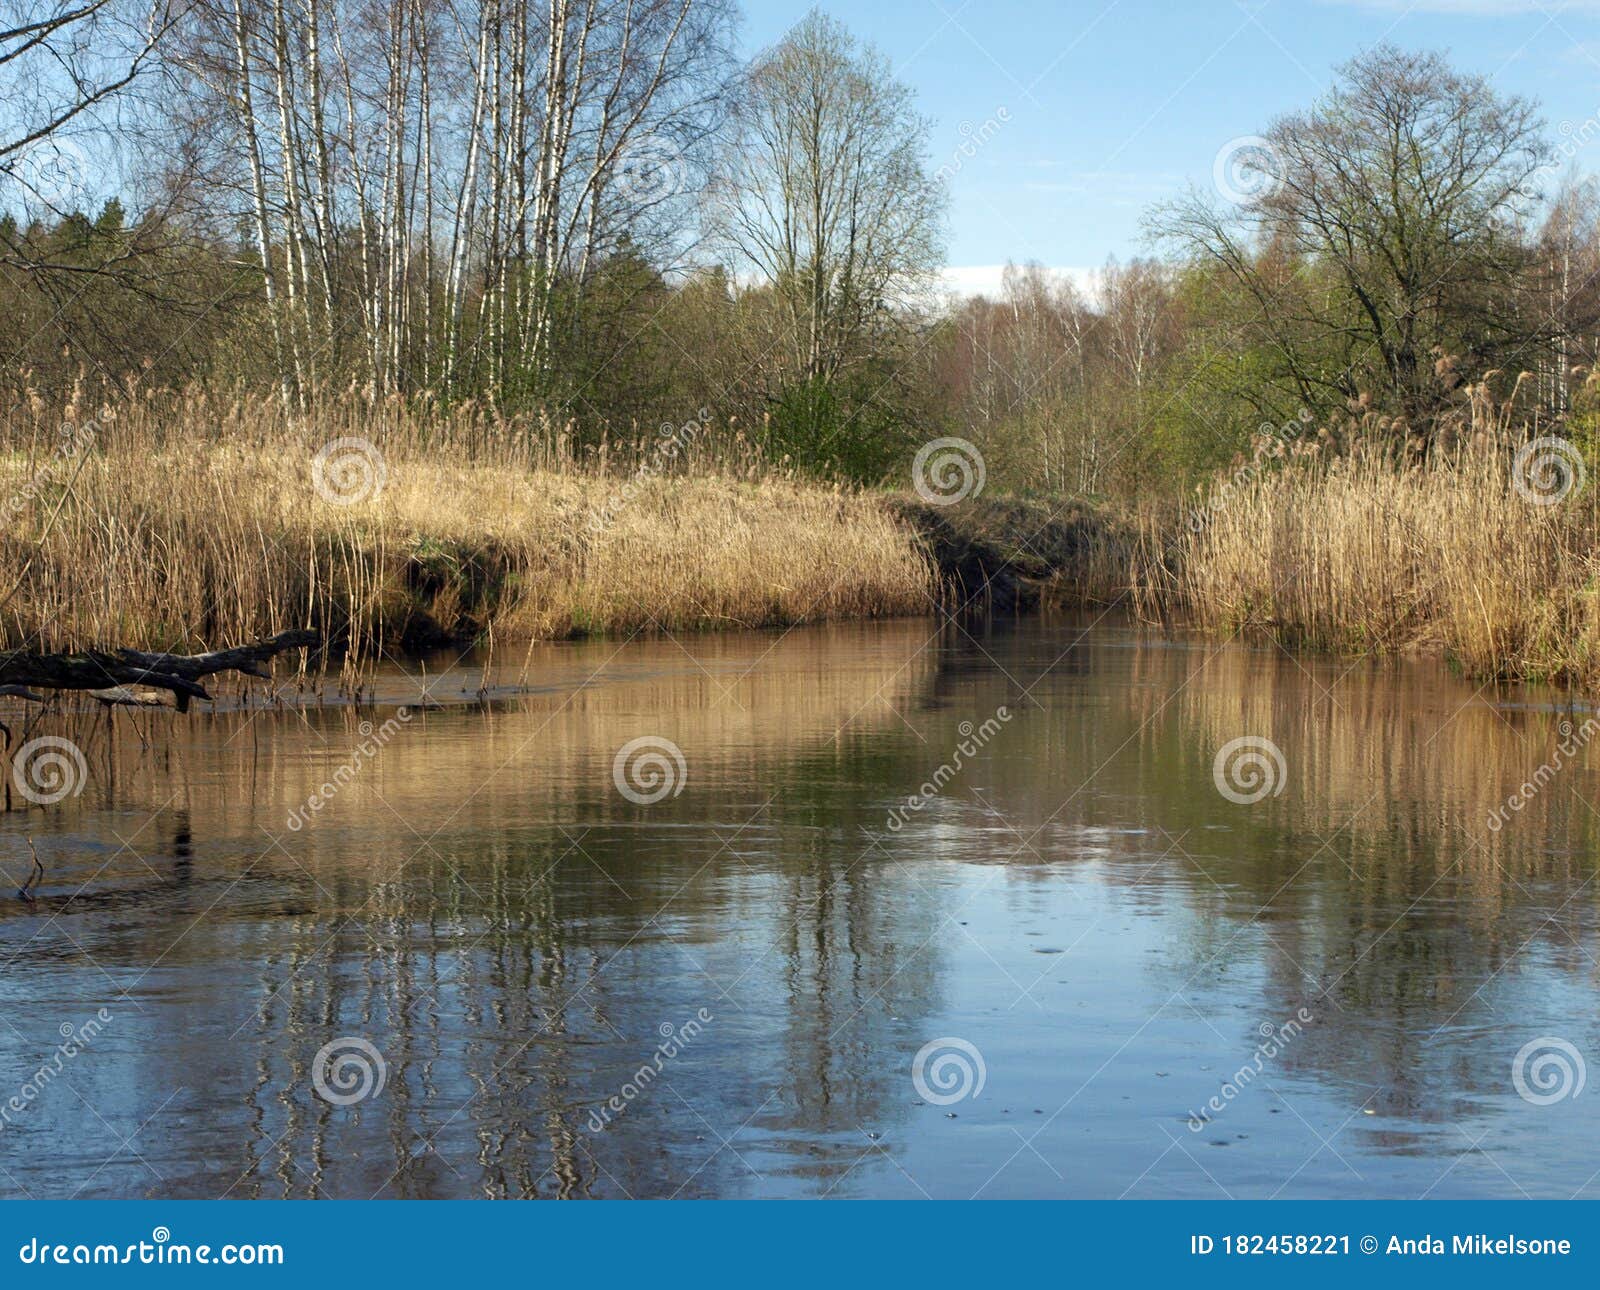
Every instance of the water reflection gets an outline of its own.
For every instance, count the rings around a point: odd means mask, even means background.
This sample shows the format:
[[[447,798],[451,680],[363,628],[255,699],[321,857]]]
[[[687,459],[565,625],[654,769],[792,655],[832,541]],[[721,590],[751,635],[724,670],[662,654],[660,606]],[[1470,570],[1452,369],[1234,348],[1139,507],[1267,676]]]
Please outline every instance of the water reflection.
[[[0,904],[0,1070],[27,1094],[0,1127],[0,1188],[12,1195],[365,1196],[1570,1194],[1587,1184],[1595,1119],[1584,1098],[1537,1107],[1516,1096],[1509,1067],[1525,1040],[1551,1034],[1595,1054],[1595,769],[1586,745],[1534,782],[1576,715],[1535,694],[1476,691],[1431,663],[1355,664],[1198,641],[1159,641],[1131,627],[1043,621],[979,635],[917,622],[692,639],[537,647],[508,664],[442,659],[381,675],[362,706],[243,708],[211,714],[46,713],[30,728],[74,739],[89,771],[83,793],[43,810],[16,799],[0,822],[9,889],[21,883],[31,834],[47,872],[35,901]],[[982,1095],[946,1107],[917,1096],[911,1062],[929,1040],[955,1036],[977,1046],[987,1069]],[[681,748],[688,777],[680,795],[640,807],[616,791],[612,756],[642,734]],[[1212,782],[1216,750],[1242,734],[1269,739],[1283,753],[1282,791],[1249,806],[1227,801]],[[354,1037],[381,1053],[383,1091],[346,1107],[313,1091],[319,1052]],[[1313,1019],[1197,1134],[1186,1123],[1252,1057],[1263,1032],[1303,1010]],[[62,1030],[104,1008],[111,1018],[83,1050],[61,1057]],[[1498,829],[1485,823],[1527,780],[1537,789]],[[940,786],[890,830],[889,813],[928,783]],[[1010,718],[969,754],[975,728],[1003,707]]]

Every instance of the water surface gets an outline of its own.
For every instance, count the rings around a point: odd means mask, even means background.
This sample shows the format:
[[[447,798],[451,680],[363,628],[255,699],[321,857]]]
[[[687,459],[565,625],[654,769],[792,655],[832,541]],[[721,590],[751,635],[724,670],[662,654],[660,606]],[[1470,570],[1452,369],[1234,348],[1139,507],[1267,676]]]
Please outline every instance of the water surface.
[[[1554,1099],[1578,1068],[1523,1058],[1525,1098],[1512,1075],[1525,1044],[1559,1038],[1581,1062],[1600,1052],[1595,1006],[1597,778],[1581,722],[1546,695],[1472,687],[1434,663],[1295,659],[1271,648],[1160,638],[1130,624],[1040,620],[980,631],[909,622],[649,641],[574,644],[384,669],[362,705],[103,715],[0,713],[18,737],[70,737],[84,752],[82,793],[41,808],[12,793],[0,834],[6,893],[24,881],[30,835],[46,868],[35,902],[0,901],[0,1194],[11,1196],[1255,1197],[1593,1195],[1600,1127],[1593,1090]],[[1282,755],[1259,802],[1230,801],[1213,776],[1217,752],[1236,738],[1268,739]],[[618,791],[617,751],[641,738],[682,753],[635,769],[666,796],[643,804]]]

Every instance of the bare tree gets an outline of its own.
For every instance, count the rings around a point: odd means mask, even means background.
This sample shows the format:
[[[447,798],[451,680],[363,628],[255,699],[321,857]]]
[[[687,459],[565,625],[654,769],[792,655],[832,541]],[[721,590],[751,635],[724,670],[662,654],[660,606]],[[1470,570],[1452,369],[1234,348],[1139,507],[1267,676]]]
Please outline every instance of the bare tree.
[[[1538,366],[1538,392],[1541,411],[1553,419],[1571,411],[1573,367],[1578,361],[1591,366],[1596,360],[1594,331],[1600,320],[1600,187],[1593,178],[1568,177],[1556,193],[1538,240],[1539,266],[1545,279],[1544,299],[1533,304],[1557,322],[1555,342]]]
[[[1254,181],[1233,209],[1196,196],[1160,211],[1155,230],[1213,263],[1243,296],[1245,340],[1274,356],[1282,382],[1312,408],[1367,392],[1398,413],[1424,445],[1450,386],[1437,369],[1459,361],[1470,377],[1548,340],[1558,327],[1550,316],[1516,306],[1530,252],[1525,230],[1548,156],[1533,103],[1497,93],[1484,78],[1454,71],[1441,57],[1380,46],[1345,65],[1332,92],[1310,110],[1280,118],[1269,127],[1253,161]]]
[[[151,306],[191,315],[196,306],[187,277],[173,263],[179,238],[166,226],[164,210],[149,205],[127,224],[124,200],[139,188],[137,177],[123,173],[139,93],[160,69],[160,52],[189,0],[0,0],[0,272],[39,308],[13,315],[8,343],[0,346],[0,362],[17,363],[42,340],[38,319],[46,319],[66,333],[56,348],[63,364],[81,372],[91,366],[106,384],[120,387],[133,359],[124,330],[104,309],[106,300],[119,295],[140,310]]]
[[[710,196],[716,231],[742,273],[755,273],[775,290],[788,319],[794,371],[803,379],[831,379],[900,323],[942,259],[944,189],[925,167],[927,122],[915,111],[912,90],[894,79],[885,58],[857,42],[839,22],[814,11],[753,64]]]
[[[728,88],[731,9],[719,0],[423,0],[376,5],[364,0],[199,0],[176,59],[191,72],[189,118],[207,128],[223,120],[210,145],[226,154],[212,196],[251,226],[285,395],[298,401],[330,377],[354,375],[377,394],[443,385],[453,392],[550,396],[553,339],[581,304],[589,277],[624,245],[663,251],[693,215],[690,194]]]
[[[70,214],[91,164],[83,140],[104,123],[96,116],[152,66],[158,46],[183,8],[181,0],[6,0],[0,7],[0,178],[0,208],[9,196],[58,216]]]
[[[995,481],[1090,496],[1127,488],[1134,483],[1152,446],[1150,416],[1171,399],[1164,385],[1184,336],[1176,276],[1166,267],[1149,260],[1106,263],[1083,292],[1067,277],[1035,264],[1005,267],[999,300],[972,299],[956,312],[931,356],[931,375],[962,433],[982,446]]]

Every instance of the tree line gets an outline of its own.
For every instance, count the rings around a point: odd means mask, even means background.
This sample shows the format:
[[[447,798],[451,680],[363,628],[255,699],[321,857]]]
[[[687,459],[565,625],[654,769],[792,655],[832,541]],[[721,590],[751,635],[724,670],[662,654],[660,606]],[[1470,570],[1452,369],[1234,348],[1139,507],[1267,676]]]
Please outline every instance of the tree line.
[[[777,463],[870,483],[902,472],[910,450],[937,434],[960,434],[981,447],[997,484],[1100,496],[1173,485],[1224,465],[1267,426],[1336,437],[1340,425],[1391,440],[1399,457],[1424,457],[1481,428],[1483,406],[1528,434],[1554,426],[1583,440],[1599,421],[1588,379],[1600,317],[1600,200],[1567,148],[1553,148],[1537,108],[1430,54],[1378,47],[1339,69],[1327,93],[1220,156],[1216,178],[1150,212],[1151,255],[1074,282],[1033,265],[1011,268],[997,297],[952,301],[936,288],[944,253],[946,181],[929,163],[932,126],[882,55],[818,11],[746,64],[735,56],[737,11],[718,0],[3,0],[0,21],[0,304],[11,324],[0,340],[0,384],[14,400],[60,401],[89,382],[112,392],[206,384],[265,391],[295,414],[334,394],[495,408],[515,434],[564,434],[583,445],[711,408]]]

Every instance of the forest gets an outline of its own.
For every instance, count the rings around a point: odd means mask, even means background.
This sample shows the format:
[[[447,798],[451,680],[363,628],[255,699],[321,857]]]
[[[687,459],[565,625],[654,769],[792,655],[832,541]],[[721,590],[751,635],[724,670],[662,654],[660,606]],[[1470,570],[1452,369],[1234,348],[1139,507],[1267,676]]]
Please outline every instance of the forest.
[[[1232,1253],[1355,1259],[1452,1225],[1458,1241],[1571,1240],[1570,1211],[1493,1202],[1594,1196],[1600,1105],[1600,0],[0,0],[0,1199],[141,1199],[66,1222],[33,1204],[9,1211],[21,1263],[208,1263],[206,1253],[416,1281],[509,1265],[610,1278],[678,1208],[600,1247],[567,1209],[444,1213],[447,1229],[382,1199],[1171,1199],[1118,1228],[1103,1205],[1066,1248],[1193,1282]],[[884,1226],[876,1210],[860,1250],[991,1280],[1003,1241]],[[770,1208],[739,1210],[738,1237],[813,1286],[841,1257]],[[359,1199],[223,1222],[175,1199]]]
[[[1384,551],[1368,550],[1395,505],[1501,508],[1517,483],[1565,498],[1597,449],[1600,190],[1576,163],[1595,121],[1555,136],[1537,107],[1434,53],[1377,45],[1338,69],[1319,98],[1223,148],[1211,179],[1154,204],[1144,219],[1148,253],[1077,280],[1032,263],[1008,266],[999,292],[965,299],[942,287],[949,186],[1005,115],[947,145],[882,53],[818,10],[747,61],[737,55],[738,10],[722,0],[404,0],[25,0],[0,32],[0,371],[15,523],[0,563],[17,580],[5,635],[73,640],[131,618],[143,639],[261,633],[307,615],[352,637],[381,620],[402,633],[442,577],[457,605],[428,605],[429,628],[480,630],[498,615],[540,635],[649,622],[786,621],[811,611],[763,592],[686,591],[672,609],[638,586],[620,594],[588,570],[624,480],[632,523],[666,502],[703,516],[690,545],[749,564],[714,537],[731,486],[755,534],[834,494],[894,530],[882,586],[870,577],[818,613],[901,612],[938,590],[876,498],[908,492],[929,444],[954,443],[959,491],[1033,499],[1038,520],[1013,521],[1000,551],[1040,557],[1036,537],[1068,506],[1094,511],[1096,568],[1072,586],[1342,649],[1434,637],[1488,671],[1583,671],[1593,516],[1586,497],[1499,523],[1508,577],[1535,560],[1538,605],[1499,606],[1471,646],[1451,627],[1439,556],[1402,516]],[[405,590],[393,607],[329,578],[387,584],[385,551],[272,501],[305,462],[353,473],[392,544]],[[238,562],[270,510],[286,565],[226,612],[215,609],[217,567]],[[184,492],[133,475],[192,472],[201,458],[218,494],[243,510],[235,549],[184,511]],[[86,551],[119,570],[124,603],[111,608],[69,564]],[[525,592],[541,562],[581,589],[558,607]],[[1324,586],[1304,605],[1271,574],[1318,560]],[[853,530],[802,539],[801,549],[876,547],[883,535]],[[486,527],[483,514],[539,471],[541,519],[523,497]],[[174,580],[199,587],[195,605],[150,619]],[[1309,504],[1321,509],[1314,537],[1287,532]],[[761,559],[794,558],[791,531]]]

